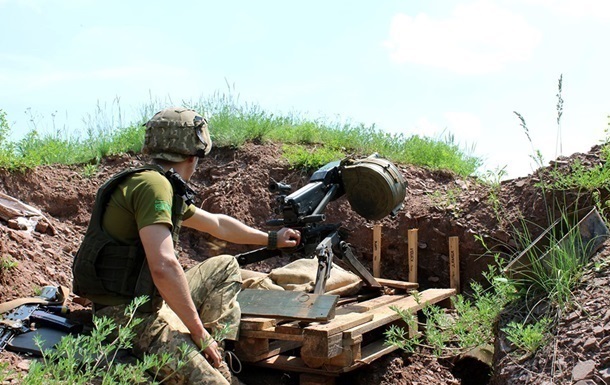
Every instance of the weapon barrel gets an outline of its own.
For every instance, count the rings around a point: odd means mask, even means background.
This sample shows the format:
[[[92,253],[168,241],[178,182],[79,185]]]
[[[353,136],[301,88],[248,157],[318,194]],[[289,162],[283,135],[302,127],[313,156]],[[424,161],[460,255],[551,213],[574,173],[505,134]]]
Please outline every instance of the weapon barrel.
[[[313,212],[313,215],[321,214],[324,210],[327,204],[333,199],[336,192],[337,192],[339,188],[340,187],[336,184],[331,187],[324,197]]]

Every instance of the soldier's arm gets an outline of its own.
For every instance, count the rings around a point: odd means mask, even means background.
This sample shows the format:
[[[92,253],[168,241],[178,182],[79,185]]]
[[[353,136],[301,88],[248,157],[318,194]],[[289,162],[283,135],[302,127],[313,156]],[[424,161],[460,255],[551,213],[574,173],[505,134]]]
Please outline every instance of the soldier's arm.
[[[192,340],[201,348],[203,341],[210,341],[209,346],[203,351],[211,358],[213,366],[218,367],[222,359],[218,350],[218,346],[204,327],[197,310],[192,300],[186,277],[183,270],[175,256],[171,234],[168,227],[162,224],[154,224],[142,228],[139,232],[154,283],[162,297],[190,331]]]
[[[184,226],[208,233],[213,236],[219,239],[238,244],[259,245],[263,246],[268,244],[268,235],[267,233],[251,227],[228,215],[211,213],[201,209],[197,208],[193,216],[183,222]],[[297,246],[300,240],[300,233],[294,229],[286,228],[282,228],[278,233],[277,247],[293,247]]]

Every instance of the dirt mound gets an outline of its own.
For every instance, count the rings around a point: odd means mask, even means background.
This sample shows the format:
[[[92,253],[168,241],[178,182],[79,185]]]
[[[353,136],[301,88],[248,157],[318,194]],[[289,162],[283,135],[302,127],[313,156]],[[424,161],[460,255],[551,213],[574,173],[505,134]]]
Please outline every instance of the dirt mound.
[[[553,197],[542,194],[536,183],[550,175],[542,171],[531,176],[503,182],[497,187],[487,186],[472,178],[460,178],[450,173],[398,165],[409,186],[403,208],[396,217],[374,222],[365,220],[352,211],[345,197],[329,204],[326,214],[328,223],[340,223],[346,231],[356,257],[372,271],[372,227],[377,223],[382,225],[381,256],[381,277],[407,281],[407,229],[418,229],[419,287],[449,287],[448,237],[459,237],[461,281],[465,290],[470,280],[481,281],[481,274],[494,259],[476,238],[480,235],[488,247],[509,258],[519,246],[511,236],[512,230],[525,222],[532,226],[532,235],[548,224],[548,201]],[[71,262],[86,228],[97,189],[109,176],[125,168],[144,164],[138,154],[104,158],[94,175],[86,175],[82,166],[44,166],[22,173],[0,171],[0,191],[41,210],[54,230],[53,234],[10,229],[6,221],[0,220],[0,255],[2,260],[17,262],[13,267],[0,269],[0,302],[31,295],[37,287],[48,285],[71,285]],[[282,158],[279,146],[249,144],[240,149],[216,148],[202,163],[192,179],[192,186],[197,193],[196,204],[205,210],[226,213],[262,229],[271,229],[266,223],[273,213],[275,198],[267,189],[270,179],[291,184],[294,191],[308,182],[310,175],[290,168]],[[467,384],[469,380],[452,363],[394,353],[377,361],[354,376],[341,380],[356,384]],[[565,371],[595,353],[595,370],[605,369],[610,359],[610,348],[605,348],[607,315],[603,306],[590,310],[601,314],[598,325],[571,324],[582,318],[581,314],[565,320],[561,327],[567,327],[566,336],[555,348],[564,352]],[[185,229],[181,235],[180,263],[187,268],[208,257],[223,253],[238,253],[251,249],[245,246],[227,245]],[[524,368],[524,364],[504,361],[497,383],[528,383],[515,380],[526,371],[539,371],[538,365]],[[576,159],[587,168],[602,163],[597,146],[588,153],[557,160],[555,167],[568,168]],[[583,291],[582,295],[590,295],[601,305],[602,295],[595,294],[607,278],[600,276],[588,282],[595,286]],[[22,357],[2,351],[0,361],[10,361],[14,367],[26,367]],[[248,267],[254,270],[267,271],[284,262],[271,259]],[[583,330],[589,331],[594,341],[583,337]],[[579,208],[591,202],[578,202]]]

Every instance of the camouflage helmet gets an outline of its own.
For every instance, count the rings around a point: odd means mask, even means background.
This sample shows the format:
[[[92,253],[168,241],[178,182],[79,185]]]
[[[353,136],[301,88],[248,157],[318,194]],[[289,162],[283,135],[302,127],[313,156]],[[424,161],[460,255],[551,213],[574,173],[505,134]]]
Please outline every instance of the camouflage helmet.
[[[193,110],[180,107],[170,107],[156,113],[145,125],[146,129],[143,150],[144,154],[150,154],[152,158],[166,160],[174,162],[182,162],[190,156],[204,157],[210,152],[212,145],[207,120]]]

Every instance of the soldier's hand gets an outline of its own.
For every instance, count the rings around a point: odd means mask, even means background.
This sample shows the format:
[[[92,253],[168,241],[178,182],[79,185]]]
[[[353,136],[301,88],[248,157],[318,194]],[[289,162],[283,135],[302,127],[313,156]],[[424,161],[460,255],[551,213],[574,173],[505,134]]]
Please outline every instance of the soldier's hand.
[[[286,248],[295,247],[299,244],[301,239],[301,235],[300,231],[294,229],[288,228],[281,228],[277,233],[277,248]]]
[[[207,334],[207,337],[196,337],[192,335],[191,336],[193,340],[200,349],[204,346],[203,353],[204,357],[216,368],[220,367],[222,361],[222,357],[217,343],[211,336],[212,335]]]

